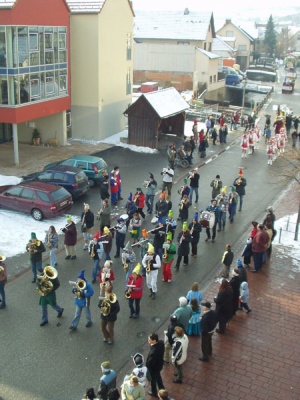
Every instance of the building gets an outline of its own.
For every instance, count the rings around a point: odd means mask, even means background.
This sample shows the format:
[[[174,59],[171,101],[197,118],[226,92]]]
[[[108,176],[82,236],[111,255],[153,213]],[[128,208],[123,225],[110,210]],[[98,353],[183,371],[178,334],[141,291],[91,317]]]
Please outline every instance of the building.
[[[31,142],[33,127],[38,129],[44,143],[51,138],[57,138],[63,146],[66,142],[66,111],[70,109],[70,59],[69,34],[70,30],[68,6],[64,0],[43,1],[39,0],[0,0],[0,94],[1,98],[0,111],[0,141],[14,140],[15,162],[19,164],[18,142]]]
[[[251,36],[244,30],[240,27],[236,26],[230,19],[226,19],[225,23],[222,28],[221,28],[215,33],[220,36],[221,36],[224,41],[233,47],[233,38],[234,40],[234,46],[237,50],[236,57],[236,63],[240,65],[241,69],[244,70],[248,68],[251,61],[253,61],[254,44],[254,40],[252,36]]]
[[[179,91],[192,90],[196,99],[204,90],[211,91],[224,87],[224,81],[218,81],[218,57],[212,53],[212,42],[215,37],[214,18],[211,12],[192,11],[186,8],[182,11],[148,12],[136,11],[134,30],[134,84],[140,84],[147,81],[157,81],[161,87],[174,87]]]
[[[127,121],[123,113],[132,99],[132,75],[133,71],[132,50],[133,12],[130,0],[66,0],[71,12],[71,79],[72,127],[72,137],[99,140],[121,131],[126,127]]]

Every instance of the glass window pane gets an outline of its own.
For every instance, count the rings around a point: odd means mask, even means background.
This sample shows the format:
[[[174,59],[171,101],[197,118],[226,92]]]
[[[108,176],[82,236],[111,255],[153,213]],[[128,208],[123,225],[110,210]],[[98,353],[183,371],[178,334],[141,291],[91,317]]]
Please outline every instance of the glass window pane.
[[[65,51],[59,51],[59,61],[60,63],[64,63],[67,62],[67,52]]]
[[[7,53],[6,51],[7,57],[7,66],[10,68],[17,67],[18,65],[18,61],[17,34],[17,28],[15,27],[7,26],[6,29],[6,45]]]
[[[59,33],[59,49],[66,49],[66,34],[64,33]]]
[[[54,77],[53,73],[46,73],[46,86],[45,88],[46,96],[47,98],[50,94],[51,96],[55,95]]]
[[[38,50],[39,49],[38,38],[38,33],[30,32],[29,37],[30,51]]]
[[[54,62],[54,52],[52,51],[46,51],[45,54],[45,64],[53,64]]]
[[[19,67],[24,67],[28,66],[28,60],[29,56],[28,47],[28,28],[26,27],[18,27],[18,57]]]
[[[0,27],[0,67],[6,67],[6,42],[5,31],[5,27]]]
[[[7,77],[5,76],[1,76],[0,74],[0,103],[3,104],[8,104],[8,94]]]
[[[20,90],[20,104],[29,102],[29,74],[25,74],[21,76],[19,76],[19,78],[20,86],[19,84]]]
[[[45,33],[45,49],[53,49],[53,34],[51,33]]]
[[[30,56],[30,66],[40,65],[39,64],[39,52],[33,52],[35,53],[31,53]]]
[[[67,75],[66,70],[62,70],[60,71],[59,82],[59,90],[60,94],[68,93],[67,92]]]
[[[30,77],[30,88],[31,100],[35,100],[39,98],[40,98],[40,82],[39,75],[37,74],[32,74]]]

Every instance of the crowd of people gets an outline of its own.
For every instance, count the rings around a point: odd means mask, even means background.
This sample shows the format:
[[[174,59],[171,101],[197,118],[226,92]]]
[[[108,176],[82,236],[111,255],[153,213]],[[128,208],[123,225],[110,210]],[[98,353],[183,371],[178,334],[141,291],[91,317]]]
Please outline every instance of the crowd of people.
[[[105,170],[100,185],[101,205],[95,217],[88,204],[84,202],[80,225],[83,241],[83,250],[88,253],[92,268],[89,280],[84,269],[79,273],[76,280],[70,282],[74,296],[75,314],[69,328],[71,332],[77,330],[83,309],[86,316],[86,329],[93,325],[89,302],[95,293],[94,285],[98,282],[100,287],[99,302],[103,342],[111,346],[114,342],[114,329],[120,307],[117,297],[113,292],[114,279],[119,279],[113,268],[113,262],[120,258],[124,269],[124,289],[128,304],[129,319],[139,319],[141,314],[141,303],[146,285],[152,300],[157,300],[159,270],[162,281],[167,284],[173,282],[173,271],[179,272],[182,260],[185,267],[191,262],[188,256],[197,257],[201,231],[205,228],[206,236],[205,242],[215,242],[217,233],[225,230],[228,215],[230,223],[234,222],[237,210],[242,211],[247,182],[243,175],[243,168],[239,169],[238,175],[231,185],[229,194],[219,174],[211,181],[212,199],[206,209],[195,212],[191,218],[190,205],[199,203],[199,186],[200,176],[196,167],[191,170],[179,191],[181,197],[178,207],[178,219],[174,218],[176,208],[171,200],[175,163],[175,158],[179,156],[175,145],[171,144],[168,149],[169,165],[162,169],[162,190],[156,203],[155,198],[158,184],[152,172],[143,185],[144,189],[137,187],[134,193],[130,193],[125,206],[125,213],[118,218],[115,226],[111,226],[111,206],[122,200],[120,170],[117,166],[108,174]],[[179,306],[170,317],[170,323],[165,332],[165,340],[161,340],[155,332],[148,336],[150,349],[145,365],[143,356],[139,354],[133,357],[135,366],[131,374],[127,376],[119,392],[116,388],[116,374],[108,361],[101,363],[102,375],[97,393],[90,387],[83,398],[92,399],[114,399],[121,398],[125,400],[144,399],[147,381],[151,385],[150,395],[162,399],[170,399],[162,381],[160,373],[164,364],[173,363],[176,369],[176,377],[173,382],[179,384],[183,382],[183,371],[186,358],[190,335],[201,336],[202,361],[208,361],[212,354],[212,336],[214,332],[224,335],[228,323],[237,311],[245,309],[247,313],[252,312],[248,305],[249,295],[246,269],[253,263],[254,267],[248,271],[258,273],[272,253],[272,242],[276,234],[274,226],[275,217],[271,206],[266,217],[262,223],[252,222],[253,227],[241,256],[236,262],[236,267],[231,271],[234,256],[231,245],[227,244],[222,259],[222,279],[219,290],[215,298],[216,310],[212,310],[212,303],[204,300],[198,283],[194,282],[186,296],[179,298]],[[60,285],[57,274],[58,261],[56,257],[59,241],[55,227],[51,225],[43,241],[39,240],[33,231],[25,249],[29,253],[32,272],[32,282],[37,284],[42,312],[40,327],[48,324],[48,304],[56,311],[58,319],[62,317],[64,310],[56,301],[56,291]],[[203,141],[208,141],[210,134],[214,145],[212,120],[208,117],[206,133],[197,131],[197,120],[193,126],[194,138],[186,140],[181,154],[191,163],[196,143],[200,146]],[[76,259],[78,236],[76,225],[68,215],[63,231],[66,263]],[[5,256],[0,256],[0,309],[6,307],[4,287],[7,279]],[[250,124],[242,139],[247,141],[253,152],[261,135],[258,127]],[[221,115],[220,121],[220,143],[226,143],[226,123]],[[147,215],[154,214],[154,228],[148,231],[142,227]],[[278,123],[275,127],[275,134],[286,137],[285,128]],[[42,267],[42,257],[48,248],[50,264]],[[230,129],[236,129],[239,120],[236,112]],[[110,255],[115,241],[115,256]]]

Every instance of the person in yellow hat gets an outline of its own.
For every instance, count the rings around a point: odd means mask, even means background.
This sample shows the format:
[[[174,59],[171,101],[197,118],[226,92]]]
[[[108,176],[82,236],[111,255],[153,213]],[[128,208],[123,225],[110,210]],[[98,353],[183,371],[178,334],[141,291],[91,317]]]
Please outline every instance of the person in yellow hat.
[[[229,197],[226,195],[227,187],[228,186],[224,186],[221,190],[221,192],[220,194],[216,196],[215,200],[217,200],[217,205],[220,206],[221,210],[219,214],[219,217],[217,223],[218,227],[218,231],[219,233],[222,229],[224,232],[226,223],[226,217],[228,210],[229,201]]]
[[[163,245],[163,251],[164,253],[162,258],[163,266],[163,279],[161,279],[165,282],[171,282],[172,280],[172,265],[176,252],[176,247],[174,243],[172,241],[172,232],[168,232],[167,234],[167,238],[164,244]]]
[[[181,232],[179,234],[177,239],[178,243],[178,255],[176,263],[175,268],[178,272],[182,258],[183,256],[184,260],[183,264],[184,266],[188,265],[189,259],[190,246],[191,238],[190,232],[188,228],[188,223],[184,221]]]
[[[132,272],[127,282],[127,287],[126,294],[130,295],[129,299],[130,317],[128,318],[139,318],[140,314],[140,302],[142,298],[143,294],[143,290],[144,282],[142,276],[140,275],[141,267],[140,263],[138,263]]]
[[[158,270],[161,266],[161,260],[158,254],[155,253],[153,245],[149,243],[147,252],[143,258],[142,263],[143,266],[146,270],[146,284],[150,291],[149,298],[150,296],[153,300],[156,299],[157,288],[157,284]]]
[[[105,261],[110,260],[111,260],[110,254],[112,247],[112,242],[113,236],[110,230],[106,225],[103,230],[103,235],[100,239],[103,243],[105,257]]]
[[[142,228],[141,237],[137,243],[133,246],[138,246],[140,249],[140,259],[143,260],[143,258],[147,252],[148,246],[149,243],[153,244],[153,240],[149,238],[149,235],[147,229],[143,229]],[[146,272],[144,268],[142,268],[141,274],[144,278],[146,276]]]

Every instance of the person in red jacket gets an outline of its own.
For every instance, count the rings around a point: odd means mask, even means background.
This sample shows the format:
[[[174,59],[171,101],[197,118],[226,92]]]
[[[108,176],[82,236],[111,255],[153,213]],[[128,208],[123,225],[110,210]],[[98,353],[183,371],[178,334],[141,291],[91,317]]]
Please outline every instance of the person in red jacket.
[[[115,172],[112,171],[111,173],[110,180],[111,202],[112,205],[117,205],[117,199],[119,187],[118,184],[118,180]]]
[[[144,215],[143,209],[145,205],[145,199],[146,197],[141,188],[137,188],[136,191],[136,192],[133,197],[133,201],[135,204],[138,210],[138,213],[142,216],[143,220],[145,217],[145,213]]]
[[[126,298],[129,300],[130,316],[129,318],[139,318],[140,314],[140,302],[143,295],[143,289],[144,283],[143,278],[140,274],[141,265],[138,263],[130,275],[127,282],[127,289],[125,293]],[[135,308],[134,306],[135,303]]]
[[[254,264],[254,269],[250,271],[253,272],[257,272],[262,268],[263,262],[263,256],[267,249],[267,245],[268,245],[270,239],[268,234],[264,229],[263,225],[259,224],[257,227],[258,230],[252,241],[252,248]]]

